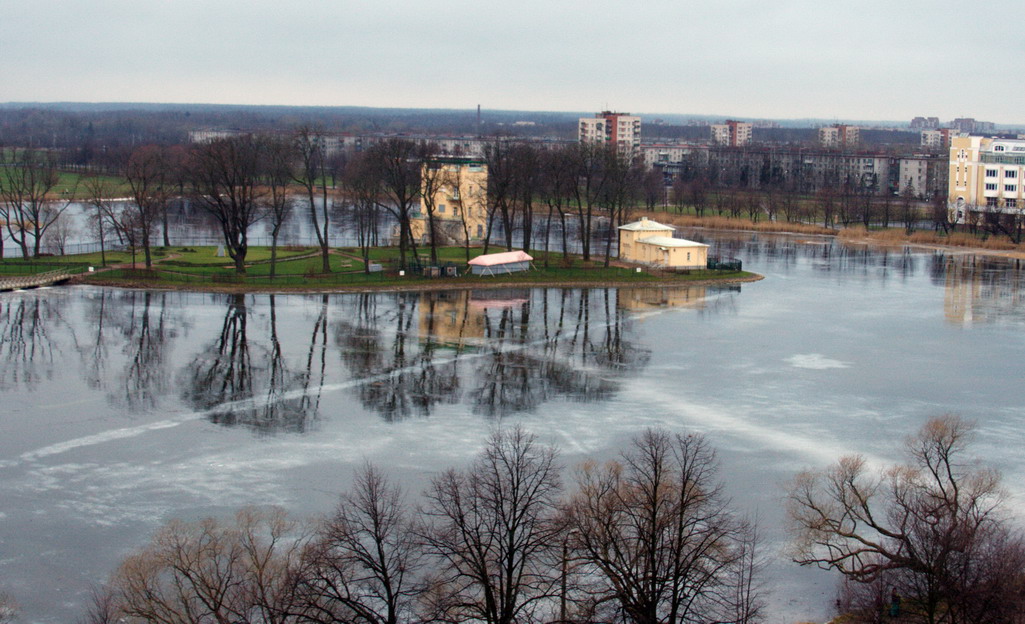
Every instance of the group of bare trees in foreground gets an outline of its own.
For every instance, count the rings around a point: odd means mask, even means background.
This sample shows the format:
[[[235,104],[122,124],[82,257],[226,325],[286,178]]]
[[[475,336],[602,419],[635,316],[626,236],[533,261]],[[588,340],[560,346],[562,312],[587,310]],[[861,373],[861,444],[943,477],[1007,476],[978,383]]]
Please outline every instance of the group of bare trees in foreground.
[[[616,462],[585,464],[577,473],[576,488],[567,496],[556,451],[517,427],[496,432],[469,466],[436,474],[415,508],[377,466],[364,466],[332,515],[312,525],[291,519],[280,509],[244,509],[232,520],[173,521],[160,530],[150,544],[126,558],[106,588],[97,594],[88,618],[89,623],[121,622],[190,623],[208,622],[315,623],[483,622],[494,623],[572,621],[689,622],[693,621],[748,622],[756,619],[761,601],[753,575],[757,567],[753,529],[731,510],[718,482],[714,452],[702,437],[649,430],[634,439]]]
[[[107,586],[96,594],[87,624],[118,622],[188,623],[213,622],[396,624],[400,622],[628,622],[650,624],[689,622],[754,622],[763,619],[762,557],[755,527],[734,511],[718,482],[716,455],[704,437],[648,430],[635,437],[613,462],[586,461],[574,471],[575,487],[565,491],[557,452],[518,427],[495,432],[470,466],[436,474],[417,505],[376,466],[365,464],[333,514],[316,522],[299,522],[279,509],[244,509],[232,520],[173,521],[158,532],[150,544],[126,558]],[[907,463],[876,471],[859,457],[845,457],[826,470],[802,473],[791,482],[787,496],[793,561],[840,571],[844,579],[838,604],[852,622],[896,621],[937,623],[1019,623],[1025,616],[1025,542],[1002,509],[998,475],[966,457],[972,427],[954,416],[932,420],[907,441]]]

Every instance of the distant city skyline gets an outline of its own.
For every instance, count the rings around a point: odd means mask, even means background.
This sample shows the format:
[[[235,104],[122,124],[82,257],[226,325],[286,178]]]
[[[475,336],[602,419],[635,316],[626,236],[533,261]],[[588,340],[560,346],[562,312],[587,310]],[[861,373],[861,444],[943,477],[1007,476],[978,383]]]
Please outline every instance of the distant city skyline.
[[[464,0],[435,3],[306,0],[288,4],[263,0],[173,1],[92,0],[88,2],[6,2],[0,27],[0,47],[6,62],[0,81],[0,102],[141,102],[467,109],[480,104],[487,109],[537,111],[594,111],[609,109],[642,114],[722,115],[741,119],[818,119],[899,121],[927,115],[946,120],[967,116],[1000,124],[1025,124],[1025,86],[1012,75],[1025,45],[1013,19],[1021,9],[1019,2],[1000,0],[987,4],[986,14],[1008,19],[959,19],[952,3],[909,0],[899,3],[872,0],[844,5],[803,0],[774,4],[748,0],[728,0],[720,3],[673,0],[592,3],[525,1],[492,5]]]

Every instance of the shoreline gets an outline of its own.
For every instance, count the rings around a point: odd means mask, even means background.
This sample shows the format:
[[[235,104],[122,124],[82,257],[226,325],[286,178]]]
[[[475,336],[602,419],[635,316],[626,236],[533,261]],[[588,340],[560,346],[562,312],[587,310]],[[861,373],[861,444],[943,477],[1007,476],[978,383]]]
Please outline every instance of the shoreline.
[[[493,283],[470,283],[445,282],[448,278],[438,278],[438,282],[425,283],[421,281],[409,284],[393,283],[377,285],[294,286],[244,284],[240,285],[224,284],[170,284],[163,282],[104,280],[96,274],[77,275],[67,283],[129,289],[234,294],[309,294],[391,292],[419,292],[473,290],[492,290],[506,288],[589,288],[704,287],[758,282],[766,278],[753,272],[750,276],[719,279],[704,279],[688,280],[658,279],[646,282],[627,280],[600,281],[590,280],[539,281],[527,280],[511,282],[505,281]],[[833,240],[845,245],[895,249],[904,249],[964,256],[996,257],[1017,260],[1025,260],[1025,250],[1007,250],[898,241],[880,240],[872,237],[842,238],[836,234],[809,233],[739,229],[731,230],[695,225],[689,225],[682,228],[722,233],[789,237],[802,244],[816,244],[815,240]]]
[[[219,285],[211,284],[200,287],[184,284],[179,286],[142,281],[125,282],[96,279],[85,280],[77,276],[67,283],[74,285],[82,285],[130,289],[229,294],[354,294],[378,292],[417,292],[479,290],[495,290],[508,288],[624,288],[703,287],[752,283],[766,279],[763,275],[753,273],[748,276],[719,279],[679,280],[657,280],[642,282],[622,280],[604,281],[582,280],[479,283],[441,283],[389,284],[377,286],[356,285],[350,286],[340,285],[320,288],[300,286],[293,288],[268,285]]]

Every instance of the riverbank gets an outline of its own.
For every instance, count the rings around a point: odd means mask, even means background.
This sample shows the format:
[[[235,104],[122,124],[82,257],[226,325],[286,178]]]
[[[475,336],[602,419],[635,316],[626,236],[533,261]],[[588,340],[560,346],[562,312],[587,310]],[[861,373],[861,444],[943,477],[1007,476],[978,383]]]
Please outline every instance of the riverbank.
[[[265,284],[212,282],[173,282],[143,278],[109,279],[102,274],[80,275],[70,282],[91,285],[135,289],[210,292],[232,294],[297,294],[330,293],[406,292],[450,291],[519,288],[604,288],[699,287],[727,286],[760,281],[764,276],[746,271],[725,273],[718,276],[710,276],[708,270],[695,274],[669,277],[646,274],[647,278],[575,279],[541,278],[524,275],[497,276],[486,278],[468,278],[464,277],[427,279],[418,277],[396,277],[372,284],[338,283],[317,285],[314,278],[303,284],[287,285],[272,282]]]
[[[637,217],[643,216],[679,228],[706,229],[721,232],[753,233],[798,236],[817,236],[834,238],[845,244],[870,245],[889,248],[902,247],[931,251],[1021,259],[1025,259],[1025,245],[1012,243],[1007,237],[989,237],[984,239],[966,232],[954,232],[942,234],[926,230],[920,230],[908,234],[898,227],[881,230],[866,230],[862,225],[840,229],[832,229],[812,224],[765,221],[753,222],[749,220],[720,217],[698,217],[691,215],[662,212],[638,212]]]

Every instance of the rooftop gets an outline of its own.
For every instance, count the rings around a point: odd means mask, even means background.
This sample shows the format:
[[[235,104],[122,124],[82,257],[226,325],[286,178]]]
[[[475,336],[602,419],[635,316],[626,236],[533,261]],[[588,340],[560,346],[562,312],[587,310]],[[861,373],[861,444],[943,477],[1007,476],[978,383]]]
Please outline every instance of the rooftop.
[[[656,245],[664,247],[707,247],[709,245],[693,241],[665,236],[650,236],[639,239],[637,242]]]
[[[662,224],[644,217],[638,221],[637,221],[620,226],[618,229],[622,230],[631,231],[674,231],[676,228],[672,226]]]

